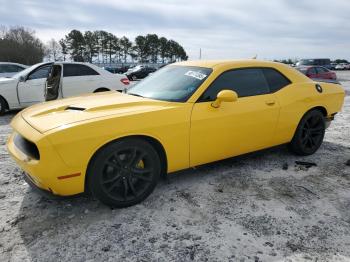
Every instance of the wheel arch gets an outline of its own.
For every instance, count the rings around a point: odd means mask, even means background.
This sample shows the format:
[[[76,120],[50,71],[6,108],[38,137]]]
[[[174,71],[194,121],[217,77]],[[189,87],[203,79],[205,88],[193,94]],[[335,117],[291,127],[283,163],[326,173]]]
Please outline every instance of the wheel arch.
[[[309,112],[313,110],[317,110],[321,112],[326,118],[328,115],[327,109],[323,106],[316,106],[314,107],[313,107],[307,111],[304,115]]]
[[[327,117],[328,113],[326,108],[323,106],[314,106],[310,108],[308,109],[310,110],[305,111],[299,118],[298,122],[297,122],[293,133],[293,137],[301,121],[306,114],[313,110],[317,110],[321,112],[324,116],[325,117]]]
[[[88,184],[87,182],[89,169],[93,162],[95,157],[102,149],[110,144],[120,140],[132,138],[139,139],[141,139],[147,142],[155,149],[158,154],[160,158],[161,166],[161,177],[165,178],[167,174],[168,163],[167,158],[166,152],[163,145],[162,144],[159,140],[151,136],[147,135],[128,135],[130,136],[125,136],[109,141],[97,149],[94,153],[89,160],[86,170],[86,172],[84,184],[85,192],[89,191],[88,190]]]
[[[9,106],[8,102],[5,98],[5,96],[4,98],[1,94],[0,96],[0,100],[1,98],[5,103],[6,109],[9,110],[10,109]]]

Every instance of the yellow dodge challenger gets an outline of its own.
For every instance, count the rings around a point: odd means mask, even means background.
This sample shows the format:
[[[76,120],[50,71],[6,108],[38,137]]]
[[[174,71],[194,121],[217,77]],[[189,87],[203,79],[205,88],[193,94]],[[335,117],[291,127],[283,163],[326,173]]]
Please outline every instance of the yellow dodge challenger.
[[[153,191],[161,175],[207,163],[282,144],[288,144],[291,151],[299,155],[309,155],[315,153],[322,143],[326,128],[337,113],[341,110],[345,95],[344,89],[338,83],[315,82],[287,65],[271,62],[252,60],[241,60],[237,61],[197,61],[176,63],[163,68],[127,90],[123,93],[111,92],[100,93],[48,102],[33,106],[19,113],[13,120],[11,124],[14,130],[7,143],[9,152],[24,171],[27,182],[43,191],[62,196],[67,196],[89,191],[102,202],[112,207],[124,207],[133,205],[142,201]]]

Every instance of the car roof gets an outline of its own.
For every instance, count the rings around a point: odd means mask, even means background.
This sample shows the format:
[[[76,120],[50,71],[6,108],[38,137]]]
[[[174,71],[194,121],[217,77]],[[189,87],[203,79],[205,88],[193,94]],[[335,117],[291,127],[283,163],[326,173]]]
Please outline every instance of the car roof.
[[[308,69],[313,67],[317,67],[315,66],[298,66],[295,68],[302,69]]]
[[[178,65],[181,66],[195,66],[199,67],[210,68],[218,72],[223,72],[227,70],[237,69],[244,68],[262,68],[260,67],[272,68],[280,72],[293,82],[308,82],[312,81],[302,73],[290,66],[286,64],[276,62],[259,60],[253,59],[243,59],[239,60],[206,60],[188,61],[178,62],[168,66]]]
[[[20,66],[27,67],[26,65],[18,63],[8,62],[0,62],[1,65],[7,64],[8,65],[16,65]]]
[[[51,63],[58,64],[87,64],[91,65],[91,63],[85,62],[80,62],[66,61],[55,61],[57,62],[53,62]]]
[[[238,60],[200,60],[186,61],[174,63],[174,65],[194,66],[210,68],[214,68],[218,66],[239,67],[249,66],[266,67],[276,67],[277,65],[281,65],[281,63],[252,59],[240,59]]]

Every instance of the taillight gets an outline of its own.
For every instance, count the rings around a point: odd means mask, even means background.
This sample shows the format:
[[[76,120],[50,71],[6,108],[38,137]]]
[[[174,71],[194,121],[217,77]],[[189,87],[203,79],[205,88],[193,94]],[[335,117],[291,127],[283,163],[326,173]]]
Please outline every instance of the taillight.
[[[122,78],[120,81],[125,85],[129,85],[130,83],[129,79],[127,78]]]

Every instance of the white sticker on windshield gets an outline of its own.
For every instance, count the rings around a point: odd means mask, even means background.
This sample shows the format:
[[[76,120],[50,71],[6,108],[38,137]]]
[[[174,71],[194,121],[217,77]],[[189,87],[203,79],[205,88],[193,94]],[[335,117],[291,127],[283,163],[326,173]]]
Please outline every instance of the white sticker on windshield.
[[[203,80],[207,75],[204,74],[200,72],[190,71],[189,71],[185,73],[186,76],[190,76],[200,80]]]

